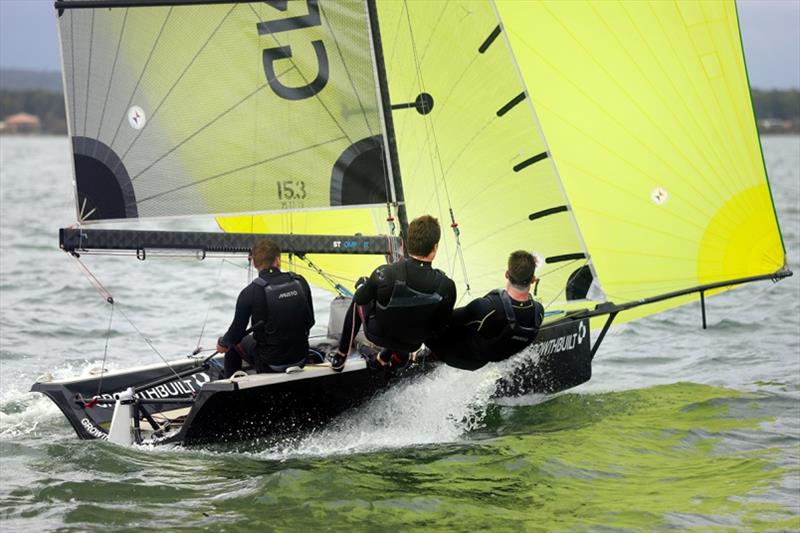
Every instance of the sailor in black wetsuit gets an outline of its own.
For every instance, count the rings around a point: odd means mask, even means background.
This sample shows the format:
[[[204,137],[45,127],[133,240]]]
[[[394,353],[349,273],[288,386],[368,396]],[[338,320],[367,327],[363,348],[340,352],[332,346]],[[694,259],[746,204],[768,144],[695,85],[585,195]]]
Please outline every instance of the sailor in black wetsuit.
[[[506,289],[493,291],[461,308],[455,309],[449,326],[443,334],[426,342],[436,358],[451,366],[474,371],[490,362],[504,360],[519,352],[531,344],[535,338],[543,319],[544,311],[542,304],[532,299],[529,293],[531,283],[535,280],[535,259],[529,252],[517,251],[511,254],[508,261],[508,269],[505,275],[508,281]]]
[[[237,300],[234,318],[227,332],[218,340],[217,351],[225,354],[225,373],[227,378],[242,367],[242,358],[255,367],[258,372],[281,372],[292,366],[304,366],[308,353],[308,333],[315,322],[310,287],[302,276],[289,272],[281,272],[280,247],[274,242],[266,239],[257,242],[251,249],[251,260],[259,273],[258,277],[241,291]],[[248,321],[254,325],[253,334],[245,336]]]
[[[379,266],[368,278],[362,278],[346,315],[338,351],[333,355],[332,366],[333,371],[342,371],[354,338],[364,322],[366,338],[385,349],[376,358],[376,362],[384,366],[405,363],[409,353],[419,349],[423,342],[445,327],[450,318],[456,298],[455,283],[439,270],[432,268],[431,263],[436,255],[441,232],[438,222],[435,218],[425,215],[414,220],[409,224],[407,244],[410,257],[392,264]]]

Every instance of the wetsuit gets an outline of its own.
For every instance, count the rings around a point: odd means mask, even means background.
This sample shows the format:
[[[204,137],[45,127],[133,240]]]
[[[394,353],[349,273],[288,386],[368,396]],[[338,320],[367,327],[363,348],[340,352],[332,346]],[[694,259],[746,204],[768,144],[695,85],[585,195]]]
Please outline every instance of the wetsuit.
[[[410,352],[418,349],[425,340],[443,328],[449,320],[456,298],[455,283],[442,272],[432,267],[430,262],[408,258],[395,263],[381,266],[374,270],[365,283],[358,288],[346,315],[339,347],[340,352],[346,354],[351,346],[351,341],[364,321],[366,337],[372,342],[382,347],[401,352]]]
[[[441,335],[426,342],[437,358],[450,366],[470,370],[475,370],[490,362],[504,360],[524,349],[533,342],[543,319],[544,311],[542,304],[530,298],[524,302],[511,299],[507,292],[498,290],[472,301],[466,306],[454,310],[449,327]],[[514,324],[510,324],[507,316],[508,312],[513,313]]]
[[[315,322],[310,287],[302,276],[292,273],[285,273],[276,268],[261,270],[258,277],[241,291],[237,300],[234,318],[228,330],[218,343],[229,348],[225,358],[225,370],[228,377],[241,368],[242,358],[254,365],[258,372],[272,372],[281,371],[290,366],[303,366],[308,354],[308,332]],[[252,336],[244,336],[249,322],[253,324],[263,323],[254,328]]]

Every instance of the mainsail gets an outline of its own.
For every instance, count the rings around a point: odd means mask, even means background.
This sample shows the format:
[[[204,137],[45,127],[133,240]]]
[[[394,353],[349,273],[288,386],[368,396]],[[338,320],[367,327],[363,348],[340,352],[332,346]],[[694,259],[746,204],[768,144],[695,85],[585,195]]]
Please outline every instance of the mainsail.
[[[206,3],[202,2],[98,2],[58,2],[69,128],[73,141],[78,215],[82,222],[115,219],[330,208],[340,206],[382,204],[393,198],[393,186],[383,168],[383,136],[372,64],[366,11],[362,2],[257,2]]]

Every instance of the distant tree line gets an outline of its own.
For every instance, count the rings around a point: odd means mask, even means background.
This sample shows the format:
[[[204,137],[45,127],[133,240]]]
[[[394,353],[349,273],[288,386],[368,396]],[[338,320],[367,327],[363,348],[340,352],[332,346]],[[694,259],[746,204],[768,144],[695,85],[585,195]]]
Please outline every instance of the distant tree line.
[[[64,99],[62,94],[43,90],[0,90],[0,120],[15,113],[23,112],[38,116],[41,122],[42,132],[54,134],[63,134],[67,132],[64,108]],[[764,90],[754,89],[752,93],[754,106],[760,130],[768,132],[778,131],[800,133],[800,90]]]
[[[753,89],[752,94],[753,103],[757,119],[759,131],[763,133],[800,133],[800,90],[765,90]]]
[[[4,120],[7,116],[22,112],[38,116],[40,121],[42,133],[61,134],[67,134],[67,129],[63,94],[39,90],[24,90],[20,91],[0,90],[0,120]]]

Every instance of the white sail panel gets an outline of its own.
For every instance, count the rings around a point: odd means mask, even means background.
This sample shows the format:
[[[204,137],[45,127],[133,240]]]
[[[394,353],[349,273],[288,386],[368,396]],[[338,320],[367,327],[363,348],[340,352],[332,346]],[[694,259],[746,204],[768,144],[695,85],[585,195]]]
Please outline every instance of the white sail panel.
[[[383,159],[383,143],[364,1],[329,2],[308,0],[297,2],[261,2],[224,4],[120,7],[87,9],[65,7],[59,17],[67,95],[68,122],[73,140],[79,218],[83,221],[182,215],[215,214],[327,208],[333,206],[385,204],[388,190]]]

